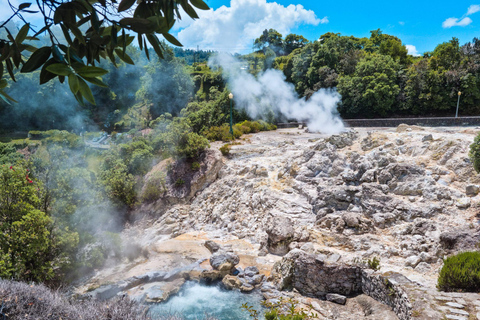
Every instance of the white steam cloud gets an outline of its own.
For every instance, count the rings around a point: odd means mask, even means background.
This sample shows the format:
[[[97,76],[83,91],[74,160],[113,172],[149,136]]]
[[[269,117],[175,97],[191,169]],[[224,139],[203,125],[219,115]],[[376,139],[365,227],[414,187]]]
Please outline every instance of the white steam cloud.
[[[273,69],[269,69],[255,78],[255,77],[240,68],[241,63],[228,54],[219,54],[212,58],[209,63],[212,67],[218,65],[222,67],[231,89],[234,96],[234,100],[237,107],[245,109],[248,114],[253,118],[260,118],[269,110],[273,111],[276,115],[281,115],[289,119],[294,119],[307,122],[309,130],[319,132],[330,134],[338,133],[344,130],[344,125],[337,111],[337,105],[340,101],[341,97],[334,89],[321,89],[312,95],[308,101],[303,98],[299,98],[292,84],[285,81],[285,77],[281,71]]]

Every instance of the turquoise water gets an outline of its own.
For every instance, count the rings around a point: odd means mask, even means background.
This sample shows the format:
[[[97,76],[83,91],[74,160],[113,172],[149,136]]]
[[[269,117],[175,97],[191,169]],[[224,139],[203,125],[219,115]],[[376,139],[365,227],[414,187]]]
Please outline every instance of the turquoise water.
[[[167,313],[174,314],[179,313],[186,319],[203,319],[207,314],[221,320],[244,320],[251,319],[248,312],[240,308],[242,304],[246,303],[261,312],[262,308],[260,302],[262,298],[258,293],[244,294],[236,290],[231,291],[223,289],[218,286],[211,286],[203,285],[192,281],[185,283],[179,293],[171,297],[167,302],[154,305],[150,309],[150,313],[153,318],[158,317]]]

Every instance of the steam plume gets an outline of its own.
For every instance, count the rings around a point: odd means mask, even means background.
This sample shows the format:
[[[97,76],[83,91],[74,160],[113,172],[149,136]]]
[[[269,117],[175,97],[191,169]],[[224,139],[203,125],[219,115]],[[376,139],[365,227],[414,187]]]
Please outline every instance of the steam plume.
[[[281,71],[273,69],[269,69],[256,78],[240,68],[240,62],[228,54],[218,54],[209,61],[210,66],[218,65],[222,67],[233,94],[236,105],[245,109],[251,118],[259,118],[269,109],[273,111],[277,116],[281,115],[289,119],[307,122],[308,126],[310,130],[330,134],[341,132],[344,128],[343,123],[337,111],[337,105],[340,100],[340,96],[335,89],[321,89],[312,95],[308,102],[303,98],[299,98],[292,84],[285,81],[285,77]]]

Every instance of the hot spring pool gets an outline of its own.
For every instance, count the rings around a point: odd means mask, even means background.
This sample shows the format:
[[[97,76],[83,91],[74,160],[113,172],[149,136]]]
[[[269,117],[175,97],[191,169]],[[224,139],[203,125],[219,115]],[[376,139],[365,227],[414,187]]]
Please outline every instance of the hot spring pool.
[[[172,314],[179,313],[186,319],[203,319],[205,314],[211,315],[220,320],[244,320],[251,319],[248,312],[241,308],[241,305],[245,303],[254,307],[257,311],[262,312],[262,307],[260,303],[262,299],[261,295],[256,293],[244,294],[238,291],[231,291],[223,289],[218,286],[209,286],[190,281],[184,284],[182,288],[176,295],[171,297],[167,302],[151,306],[150,313],[153,318],[158,318],[166,314]]]

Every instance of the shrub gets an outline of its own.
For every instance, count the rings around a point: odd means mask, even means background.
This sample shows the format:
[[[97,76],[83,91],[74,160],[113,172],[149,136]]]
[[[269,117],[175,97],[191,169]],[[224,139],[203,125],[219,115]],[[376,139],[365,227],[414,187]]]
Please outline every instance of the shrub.
[[[125,144],[121,144],[118,148],[120,156],[127,165],[130,173],[134,175],[142,175],[146,173],[151,167],[153,155],[153,147],[150,146],[147,141],[141,139]]]
[[[213,126],[206,130],[203,134],[208,140],[213,141],[222,141],[226,142],[231,141],[240,137],[244,133],[236,126],[232,127],[233,133],[233,138],[231,133],[230,132],[230,128],[228,124],[225,124],[219,127]]]
[[[135,186],[135,179],[133,175],[129,173],[128,169],[123,160],[119,159],[114,156],[110,156],[105,158],[101,165],[100,178],[100,182],[104,185],[107,196],[113,200],[124,204],[130,207],[134,205],[136,199]]]
[[[108,319],[115,320],[132,319],[142,320],[151,319],[145,311],[146,307],[128,298],[116,298],[108,301],[88,300],[71,302],[58,291],[53,291],[42,285],[31,285],[24,283],[4,280],[0,280],[0,301],[2,301],[0,308],[0,318],[3,319],[2,315],[8,315],[7,319],[55,319],[74,320],[78,319],[91,320]]]
[[[367,259],[367,264],[368,268],[369,268],[376,271],[380,269],[380,260],[376,257],[373,258],[368,260]]]
[[[228,124],[224,124],[219,127],[215,126],[211,127],[203,132],[203,134],[208,140],[213,141],[221,141],[228,142],[240,138],[244,134],[253,133],[257,133],[263,131],[275,130],[276,126],[261,120],[255,121],[250,121],[246,120],[242,122],[235,124],[232,129],[233,131],[233,138],[230,132],[230,128]]]
[[[478,292],[480,289],[480,252],[465,252],[449,257],[444,260],[444,264],[440,272],[437,286],[440,290],[449,291],[457,291]]]
[[[141,197],[143,201],[151,202],[159,199],[160,195],[167,190],[166,185],[166,173],[158,171],[152,174],[147,180]]]
[[[198,171],[200,168],[200,164],[197,162],[193,162],[191,166],[191,170],[194,171]]]
[[[185,183],[185,181],[183,179],[179,178],[178,178],[175,183],[176,186],[179,187],[184,185]]]
[[[308,313],[302,308],[298,309],[298,303],[294,300],[290,298],[287,302],[281,297],[278,302],[274,303],[263,301],[261,302],[263,306],[269,309],[264,315],[265,320],[305,320],[316,319],[319,317],[313,313]],[[259,320],[260,313],[251,306],[245,303],[240,307],[249,313],[250,317],[254,320]]]
[[[41,136],[45,141],[48,146],[54,144],[64,146],[69,148],[76,149],[83,147],[84,145],[83,139],[79,136],[73,133],[69,133],[68,131],[62,130],[63,131],[57,130],[51,130],[47,131],[41,132]]]
[[[154,135],[152,135],[152,144],[155,150],[163,154],[168,154],[177,158],[197,158],[209,145],[208,139],[192,131],[188,121],[183,118],[175,118],[172,120],[166,120],[158,125]]]
[[[19,153],[17,153],[17,151],[15,147],[12,143],[1,143],[0,141],[0,164],[14,164],[19,160],[23,158],[23,156]]]
[[[473,143],[470,146],[469,156],[473,164],[474,169],[478,174],[480,171],[480,132],[475,138]]]
[[[227,155],[230,153],[230,149],[231,149],[229,144],[226,144],[219,148],[220,152],[221,150],[222,155],[226,156]]]

